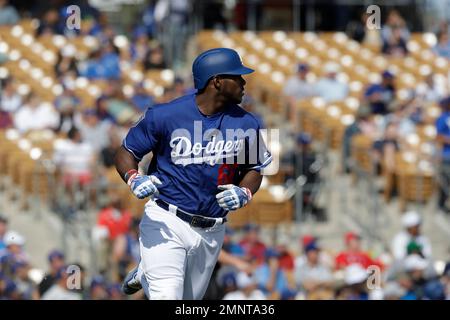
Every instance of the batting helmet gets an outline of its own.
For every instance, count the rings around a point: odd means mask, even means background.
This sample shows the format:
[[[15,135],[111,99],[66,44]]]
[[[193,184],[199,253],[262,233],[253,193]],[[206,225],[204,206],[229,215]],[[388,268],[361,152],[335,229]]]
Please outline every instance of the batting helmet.
[[[210,79],[214,76],[221,75],[240,75],[252,73],[254,70],[244,66],[239,55],[235,50],[227,48],[216,48],[205,51],[198,56],[193,63],[192,69],[195,89],[201,90],[205,87],[209,79]]]

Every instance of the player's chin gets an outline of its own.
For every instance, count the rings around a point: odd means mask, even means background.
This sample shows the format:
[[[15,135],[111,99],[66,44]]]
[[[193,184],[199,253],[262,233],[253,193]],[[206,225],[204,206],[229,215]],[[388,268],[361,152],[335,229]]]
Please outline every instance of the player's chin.
[[[233,97],[234,103],[239,104],[242,102],[244,94],[244,92],[240,92],[242,93],[237,94]]]

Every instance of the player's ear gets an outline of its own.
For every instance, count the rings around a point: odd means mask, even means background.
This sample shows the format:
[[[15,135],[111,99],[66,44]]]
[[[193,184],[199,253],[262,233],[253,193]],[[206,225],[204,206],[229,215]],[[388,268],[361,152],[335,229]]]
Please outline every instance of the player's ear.
[[[212,82],[214,86],[217,90],[220,90],[221,86],[220,78],[216,76],[217,77],[213,77],[212,80]]]

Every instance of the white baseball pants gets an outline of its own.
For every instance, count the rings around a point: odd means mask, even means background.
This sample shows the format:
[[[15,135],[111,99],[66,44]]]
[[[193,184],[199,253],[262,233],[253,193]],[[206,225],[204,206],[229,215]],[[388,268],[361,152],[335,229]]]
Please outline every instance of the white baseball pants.
[[[213,270],[223,243],[225,225],[221,224],[205,229],[193,227],[175,215],[172,209],[168,211],[161,208],[151,199],[145,206],[145,212],[140,225],[140,252],[141,258],[137,276],[141,281],[145,293],[148,298],[154,300],[168,299],[177,300],[195,300],[202,299],[206,291]]]

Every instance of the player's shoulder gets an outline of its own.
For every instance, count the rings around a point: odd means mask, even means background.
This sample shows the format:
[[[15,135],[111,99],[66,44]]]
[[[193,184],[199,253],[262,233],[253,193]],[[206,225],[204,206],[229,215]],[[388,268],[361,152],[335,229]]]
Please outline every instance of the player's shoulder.
[[[151,107],[146,110],[144,118],[150,118],[155,120],[159,122],[163,120],[174,116],[180,113],[180,108],[186,107],[186,105],[192,103],[192,99],[193,99],[192,95],[186,95],[175,99],[168,102],[155,104],[155,105]]]
[[[188,103],[192,103],[193,99],[193,95],[189,94],[174,99],[168,102],[158,104],[154,105],[151,109],[158,112],[167,112],[172,111],[175,109]]]
[[[230,116],[242,119],[243,122],[246,123],[252,127],[259,127],[259,122],[255,115],[247,111],[243,108],[237,104],[233,104],[229,109],[229,112],[228,112]]]

